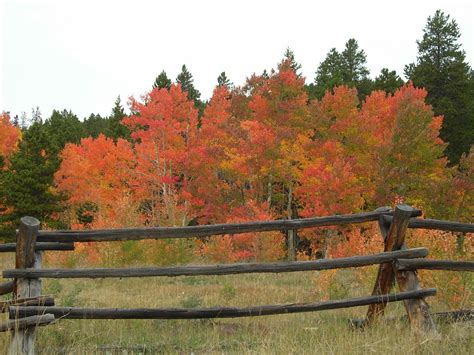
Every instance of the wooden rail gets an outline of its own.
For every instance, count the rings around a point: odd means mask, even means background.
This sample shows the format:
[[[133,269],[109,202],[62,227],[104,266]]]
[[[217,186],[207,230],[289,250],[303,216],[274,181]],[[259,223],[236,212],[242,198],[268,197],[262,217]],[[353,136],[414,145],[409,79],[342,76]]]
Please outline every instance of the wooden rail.
[[[9,331],[9,330],[17,332],[26,329],[34,329],[35,327],[47,325],[52,323],[55,319],[54,315],[50,314],[44,314],[38,315],[23,318],[19,319],[15,319],[9,320],[5,323],[0,324],[0,332]],[[35,352],[28,352],[20,350],[15,352],[10,353],[26,353],[30,354]]]
[[[50,250],[63,251],[73,251],[74,249],[74,244],[72,243],[47,242],[46,242],[39,242],[35,244],[35,250],[38,251]],[[0,253],[7,252],[16,252],[16,243],[3,243],[5,244],[0,244]]]
[[[395,261],[394,267],[399,271],[410,270],[424,269],[435,270],[458,271],[467,271],[474,272],[474,261],[462,261],[440,260],[435,260],[413,259],[409,260],[400,258],[399,260]]]
[[[441,220],[431,219],[415,219],[413,218],[409,220],[408,228],[417,229],[423,229],[440,230],[454,232],[470,233],[474,233],[474,224],[457,222]],[[389,224],[392,222],[393,217],[388,215],[383,216],[384,223]]]
[[[348,215],[258,222],[180,227],[167,227],[112,229],[77,231],[39,231],[39,221],[30,217],[22,217],[16,243],[0,244],[0,252],[16,252],[16,269],[3,271],[3,277],[15,279],[0,284],[0,294],[13,292],[13,300],[0,302],[0,311],[8,311],[10,317],[14,319],[0,325],[0,331],[11,330],[13,335],[10,349],[10,353],[34,354],[35,326],[49,324],[58,318],[73,319],[181,319],[247,317],[327,310],[368,305],[369,309],[366,319],[359,321],[364,327],[383,314],[386,304],[390,302],[403,301],[411,324],[426,331],[437,331],[425,299],[436,294],[436,289],[421,289],[415,270],[424,268],[438,270],[473,271],[473,262],[419,259],[428,255],[427,248],[408,249],[404,241],[407,228],[439,229],[465,233],[474,232],[474,225],[447,221],[413,218],[421,215],[421,211],[405,205],[399,205],[394,209],[384,207],[371,212]],[[161,276],[166,277],[240,274],[245,273],[275,273],[335,269],[373,265],[380,265],[374,290],[371,296],[315,303],[299,303],[253,306],[240,308],[224,307],[193,309],[159,308],[155,309],[143,308],[134,309],[55,307],[53,297],[41,296],[41,278],[85,278]],[[45,250],[74,250],[74,242],[94,242],[217,236],[270,231],[291,231],[295,233],[299,229],[370,222],[377,220],[384,240],[384,252],[377,254],[297,262],[250,263],[207,265],[191,265],[167,267],[71,269],[41,269],[41,253]],[[472,310],[462,310],[452,316],[458,319],[472,319]],[[400,293],[389,294],[395,281],[399,284]]]
[[[184,276],[223,275],[249,273],[274,273],[319,270],[335,269],[355,267],[359,267],[390,262],[394,261],[399,258],[418,258],[428,256],[428,249],[424,248],[416,248],[398,251],[388,252],[371,255],[357,256],[333,259],[324,259],[312,261],[290,262],[254,263],[183,266],[154,268],[150,267],[144,268],[112,268],[78,269],[13,269],[3,271],[3,278],[111,278],[140,277],[165,276],[169,277]]]
[[[53,306],[55,305],[54,298],[50,296],[38,296],[40,297],[36,297],[21,299],[17,299],[5,301],[1,301],[0,304],[0,313],[4,313],[5,312],[12,306],[22,305],[23,306]]]
[[[322,217],[300,219],[284,220],[230,224],[221,224],[180,227],[160,227],[115,229],[68,231],[40,231],[37,237],[38,242],[94,242],[150,239],[188,238],[195,237],[203,237],[216,235],[235,234],[239,234],[252,232],[279,231],[328,226],[343,225],[376,221],[385,214],[389,214],[393,213],[390,209],[349,215],[341,215]],[[409,216],[414,217],[421,215],[421,210],[412,210]]]
[[[14,288],[14,281],[6,281],[8,282],[4,282],[0,283],[0,295],[8,294],[13,292]]]
[[[186,319],[219,318],[249,317],[282,314],[308,312],[362,306],[379,303],[386,303],[404,300],[414,298],[433,296],[436,294],[436,289],[423,289],[419,290],[388,295],[380,295],[363,297],[341,300],[333,300],[325,302],[315,303],[304,303],[273,305],[268,305],[240,308],[222,307],[198,309],[177,309],[173,308],[153,309],[146,308],[132,309],[100,308],[102,309],[86,308],[60,307],[28,307],[16,306],[10,307],[10,316],[30,316],[47,313],[53,314],[56,318],[73,319]]]

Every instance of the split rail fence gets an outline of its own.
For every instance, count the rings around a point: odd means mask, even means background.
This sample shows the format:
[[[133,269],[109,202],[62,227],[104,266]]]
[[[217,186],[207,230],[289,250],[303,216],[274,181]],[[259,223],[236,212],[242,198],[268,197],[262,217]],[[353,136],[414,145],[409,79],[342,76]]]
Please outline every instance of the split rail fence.
[[[326,310],[360,306],[369,306],[365,319],[352,321],[356,326],[368,326],[384,314],[386,304],[390,302],[403,301],[409,321],[413,326],[428,332],[436,332],[436,327],[425,297],[436,295],[436,289],[421,289],[416,270],[421,269],[462,271],[474,271],[474,261],[460,261],[423,259],[429,254],[426,248],[409,249],[405,244],[406,228],[434,229],[464,233],[474,233],[474,224],[415,218],[421,216],[421,211],[406,205],[397,205],[394,210],[386,207],[365,213],[289,220],[199,226],[67,231],[53,231],[39,230],[40,222],[32,217],[22,217],[16,243],[0,244],[0,252],[16,252],[15,269],[3,270],[3,278],[12,280],[0,284],[0,294],[13,293],[12,300],[0,302],[0,311],[9,313],[10,320],[0,325],[0,331],[12,331],[10,353],[35,354],[35,330],[37,326],[47,325],[63,319],[182,319],[247,317]],[[55,306],[53,297],[41,295],[41,278],[81,278],[140,277],[218,275],[249,273],[275,273],[360,267],[379,264],[378,274],[371,296],[312,303],[300,303],[253,306],[241,308],[223,307],[195,309],[157,308],[142,308],[130,309],[59,307]],[[365,223],[371,221],[378,222],[384,242],[384,251],[378,254],[329,259],[264,263],[247,263],[212,265],[196,265],[165,267],[123,268],[52,269],[42,267],[42,252],[49,250],[74,250],[74,242],[94,242],[217,236],[266,231],[292,231],[307,228]],[[472,319],[474,312],[469,309],[452,313],[446,312],[440,315],[446,318],[457,318]],[[389,294],[396,280],[401,292]],[[294,243],[289,243],[289,249],[294,248]],[[294,251],[289,250],[289,255],[294,255]]]

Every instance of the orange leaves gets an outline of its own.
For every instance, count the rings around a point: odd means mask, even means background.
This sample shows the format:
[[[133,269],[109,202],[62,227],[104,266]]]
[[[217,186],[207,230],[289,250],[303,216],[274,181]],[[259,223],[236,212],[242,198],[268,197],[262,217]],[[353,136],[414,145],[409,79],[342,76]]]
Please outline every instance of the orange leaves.
[[[0,156],[7,160],[10,155],[17,149],[18,142],[21,137],[21,133],[19,129],[11,124],[9,115],[6,113],[2,113],[0,116]]]
[[[327,141],[319,145],[315,145],[312,150],[314,154],[314,158],[308,161],[303,168],[300,179],[300,185],[296,191],[296,195],[302,203],[303,207],[301,211],[301,215],[306,217],[355,212],[361,208],[364,202],[361,197],[362,189],[357,175],[354,170],[354,161],[350,158],[344,155],[343,147],[340,143],[332,141]]]
[[[250,78],[245,88],[229,91],[225,86],[217,87],[200,120],[196,108],[179,85],[171,85],[170,89],[154,89],[141,101],[131,100],[132,115],[122,121],[132,132],[133,143],[120,140],[116,144],[102,136],[95,140],[90,138],[82,140],[80,145],[67,145],[62,154],[63,162],[56,178],[58,189],[68,194],[72,205],[82,207],[84,221],[93,217],[95,226],[139,224],[168,226],[306,217],[356,212],[390,204],[397,198],[424,208],[433,203],[430,194],[442,185],[459,211],[469,210],[466,206],[471,200],[467,193],[471,186],[472,174],[459,174],[450,182],[444,160],[440,158],[444,144],[438,138],[442,117],[434,117],[430,107],[425,103],[426,91],[406,85],[388,97],[384,92],[372,92],[361,105],[355,89],[344,86],[338,87],[318,101],[308,102],[304,81],[284,62],[275,73]],[[212,238],[201,247],[204,254],[218,261],[279,259],[284,256],[284,236],[280,233],[261,233]],[[347,240],[335,238],[340,244],[329,245],[334,255],[347,255],[371,246],[363,232],[353,230]],[[464,165],[470,165],[471,155],[462,160]],[[88,210],[80,204],[92,203]]]
[[[56,174],[56,181],[57,185],[60,190],[68,193],[71,197],[71,203],[80,203],[90,201],[105,203],[114,199],[132,186],[134,183],[131,173],[134,167],[134,155],[130,145],[127,141],[119,139],[116,145],[112,139],[108,139],[104,135],[100,135],[97,139],[89,138],[82,139],[80,145],[67,144],[61,154],[62,162],[60,169]]]
[[[284,244],[285,240],[283,234],[279,232],[264,232],[262,233],[247,233],[235,235],[226,235],[222,237],[212,237],[209,242],[205,243],[202,248],[203,254],[218,262],[253,261],[262,261],[277,260],[285,257]],[[265,203],[259,204],[255,201],[248,201],[247,205],[233,209],[225,223],[240,223],[252,221],[267,221],[275,218],[268,212],[268,207]]]

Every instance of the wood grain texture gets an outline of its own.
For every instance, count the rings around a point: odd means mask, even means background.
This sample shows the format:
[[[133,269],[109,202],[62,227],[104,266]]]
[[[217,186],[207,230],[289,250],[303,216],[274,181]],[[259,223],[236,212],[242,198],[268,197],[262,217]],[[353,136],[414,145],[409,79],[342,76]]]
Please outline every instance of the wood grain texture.
[[[35,245],[35,251],[44,250],[70,251],[74,250],[74,244],[72,243],[45,242],[44,242],[37,242]],[[16,252],[16,243],[3,243],[5,244],[0,244],[0,253],[9,252]]]
[[[50,314],[41,314],[43,315],[38,315],[17,319],[12,319],[0,324],[0,332],[12,330],[16,330],[16,331],[35,327],[47,325],[53,322],[55,319],[54,315]],[[22,352],[18,350],[17,354],[21,354]]]
[[[73,269],[15,269],[3,271],[3,277],[14,278],[77,278],[138,277],[165,276],[171,277],[180,276],[226,275],[231,274],[254,273],[273,273],[290,272],[334,269],[356,267],[361,267],[369,265],[391,262],[400,258],[418,258],[428,256],[428,249],[424,248],[415,248],[400,251],[388,252],[371,255],[366,255],[332,259],[323,259],[312,261],[288,262],[256,263],[249,263],[187,266],[165,267],[157,268],[153,267],[139,268],[117,268]]]
[[[474,233],[474,224],[457,222],[451,221],[431,219],[416,219],[414,218],[410,220],[408,227],[415,229],[428,229],[441,230],[455,232],[470,233]],[[390,224],[393,218],[392,216],[385,215],[383,217],[385,224]]]
[[[397,205],[395,209],[394,216],[386,237],[384,251],[392,251],[399,250],[402,246],[404,242],[406,229],[407,229],[408,223],[413,210],[410,206],[404,205]],[[384,294],[388,294],[393,285],[395,280],[395,272],[391,263],[381,264],[379,268],[373,292],[372,295]],[[379,316],[383,315],[385,308],[385,304],[376,304],[369,306],[367,317],[369,323]]]
[[[55,305],[54,298],[51,296],[40,296],[38,297],[29,298],[23,299],[18,299],[14,300],[2,301],[0,303],[0,313],[4,313],[8,310],[10,306],[20,305],[25,306],[53,306]]]
[[[12,293],[14,289],[14,285],[15,285],[14,281],[8,281],[0,283],[0,295],[9,294],[7,293]]]
[[[38,220],[32,217],[23,217],[20,221],[20,226],[17,234],[16,249],[16,268],[41,268],[41,251],[35,251],[36,239],[40,224]],[[35,354],[35,327],[28,328],[20,331],[12,328],[12,336],[9,351],[10,354]],[[41,281],[37,279],[16,278],[13,299],[18,299],[35,298],[41,295]]]
[[[435,270],[458,271],[465,271],[474,272],[474,261],[455,261],[451,260],[415,259],[411,259],[409,260],[401,258],[394,263],[395,268],[400,271],[413,270],[422,269]]]
[[[236,224],[224,224],[178,227],[127,228],[125,229],[111,229],[76,231],[72,230],[58,231],[40,231],[38,237],[38,242],[90,242],[109,241],[153,239],[183,238],[213,236],[213,235],[236,234],[254,232],[275,231],[279,231],[336,225],[343,225],[375,221],[385,214],[392,214],[391,210],[380,211],[376,211],[356,214],[286,220],[282,220],[259,222],[252,222]],[[421,215],[421,211],[412,209],[411,216],[414,217]]]
[[[222,307],[199,309],[179,309],[171,308],[155,309],[143,308],[133,309],[99,308],[47,307],[29,307],[15,306],[10,308],[11,315],[30,316],[40,314],[49,313],[53,314],[56,318],[73,319],[188,319],[211,318],[224,318],[247,317],[282,314],[318,311],[367,305],[377,303],[385,303],[399,301],[411,298],[418,298],[436,295],[436,289],[424,289],[410,292],[405,292],[388,295],[379,295],[340,300],[335,300],[317,303],[300,303],[276,305],[266,305],[240,308],[228,307]]]

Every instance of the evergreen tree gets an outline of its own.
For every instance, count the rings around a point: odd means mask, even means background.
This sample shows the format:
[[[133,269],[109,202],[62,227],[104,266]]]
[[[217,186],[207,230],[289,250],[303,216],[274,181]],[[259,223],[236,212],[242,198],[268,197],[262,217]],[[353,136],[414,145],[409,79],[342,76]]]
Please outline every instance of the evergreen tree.
[[[111,116],[109,118],[109,131],[106,135],[113,138],[116,142],[118,138],[130,139],[130,130],[126,126],[121,123],[122,119],[126,117],[123,106],[122,107],[120,96],[118,96],[113,107]],[[162,74],[165,72],[163,70]]]
[[[380,73],[375,79],[374,84],[374,90],[382,90],[388,93],[394,94],[395,91],[401,87],[404,83],[395,70],[391,71],[387,68],[383,68]]]
[[[85,137],[90,136],[96,138],[101,134],[109,136],[110,132],[109,131],[109,123],[107,119],[100,116],[100,114],[92,114],[84,120],[83,124],[85,132]]]
[[[79,143],[86,133],[83,125],[73,113],[65,110],[61,111],[54,110],[50,118],[43,123],[38,109],[33,114],[34,119],[31,125],[23,131],[18,151],[11,155],[8,168],[1,171],[0,186],[1,205],[7,207],[7,211],[0,216],[0,224],[4,224],[2,229],[11,235],[21,217],[27,215],[32,216],[51,226],[55,223],[54,214],[62,209],[60,203],[62,199],[60,195],[56,194],[53,185],[54,175],[60,164],[60,152],[68,142]]]
[[[233,86],[232,82],[228,79],[225,72],[224,71],[218,76],[217,80],[219,88],[220,87],[224,86],[228,88],[229,89]]]
[[[49,143],[47,147],[52,153],[58,155],[64,147],[66,143],[73,143],[78,144],[81,138],[86,137],[86,132],[83,123],[79,120],[77,116],[70,111],[65,110],[61,111],[53,110],[51,117],[45,121],[42,127],[49,140]]]
[[[288,61],[289,61],[291,67],[293,71],[294,71],[298,78],[302,78],[300,77],[302,76],[300,71],[301,69],[301,64],[297,62],[296,62],[294,53],[288,46],[284,54],[284,59]]]
[[[194,86],[194,80],[192,75],[188,70],[185,65],[183,65],[181,71],[178,75],[176,79],[177,84],[181,85],[182,90],[188,93],[188,99],[193,100],[195,103],[196,107],[198,107],[200,102],[200,93]]]
[[[153,89],[157,88],[161,89],[164,88],[169,90],[172,84],[171,79],[169,79],[165,71],[163,70],[157,77],[153,85]]]
[[[37,121],[24,131],[22,139],[19,146],[19,150],[10,157],[10,164],[7,170],[1,171],[0,195],[2,199],[0,205],[7,206],[7,211],[0,216],[1,234],[7,237],[14,236],[14,231],[21,217],[26,216],[32,216],[39,219],[42,223],[46,223],[51,225],[53,214],[62,210],[59,203],[61,199],[52,188],[54,174],[59,167],[60,162],[57,153],[57,147],[53,144],[45,126],[41,122]]]
[[[369,71],[366,66],[366,56],[364,50],[359,50],[358,42],[354,39],[350,39],[346,42],[344,51],[341,54],[342,75],[344,83],[351,83],[355,86],[364,80],[368,79]]]
[[[458,42],[460,35],[458,24],[441,10],[437,10],[433,17],[428,17],[427,23],[423,31],[423,38],[417,42],[418,52],[416,63],[409,64],[405,68],[405,74],[409,80],[412,80],[415,86],[427,88],[428,94],[427,100],[433,107],[435,114],[444,116],[443,125],[441,131],[441,138],[449,144],[445,152],[452,164],[457,163],[463,153],[467,153],[474,140],[474,88],[472,84],[472,71],[469,65],[465,60],[465,53]]]
[[[195,106],[199,111],[199,116],[201,117],[204,111],[205,105],[200,99],[201,94],[194,86],[194,80],[192,74],[188,70],[185,65],[183,65],[181,71],[178,75],[176,79],[176,83],[181,85],[182,90],[186,92],[189,100],[193,100]]]
[[[329,51],[324,60],[320,64],[316,72],[315,83],[308,86],[308,91],[311,98],[320,98],[324,95],[326,91],[331,90],[336,86],[345,85],[352,87],[356,87],[358,91],[361,103],[367,94],[371,93],[372,83],[369,77],[369,71],[366,65],[366,56],[364,50],[359,50],[358,42],[354,39],[350,39],[346,42],[344,51],[340,53],[334,47]]]
[[[320,98],[324,95],[326,91],[331,90],[336,86],[342,85],[344,81],[343,82],[342,63],[342,58],[340,54],[336,49],[337,48],[332,48],[327,54],[325,59],[320,64],[316,72],[315,84],[312,88],[310,96]]]

